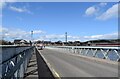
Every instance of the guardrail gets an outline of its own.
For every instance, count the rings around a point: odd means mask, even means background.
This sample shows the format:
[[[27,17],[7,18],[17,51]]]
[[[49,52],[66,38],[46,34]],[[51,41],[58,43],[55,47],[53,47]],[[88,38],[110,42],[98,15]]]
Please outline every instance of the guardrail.
[[[2,52],[0,52],[0,57],[1,55],[0,59],[2,59],[0,62],[0,77],[3,79],[16,79],[23,78],[24,76],[25,70],[26,72],[27,65],[29,61],[30,57],[31,58],[33,51],[34,53],[34,48],[36,47],[24,46],[1,46],[2,50]]]
[[[83,55],[93,57],[99,58],[106,59],[114,61],[120,61],[120,51],[119,47],[99,47],[85,46],[53,46],[51,47],[56,49],[56,50],[68,53],[71,53]]]

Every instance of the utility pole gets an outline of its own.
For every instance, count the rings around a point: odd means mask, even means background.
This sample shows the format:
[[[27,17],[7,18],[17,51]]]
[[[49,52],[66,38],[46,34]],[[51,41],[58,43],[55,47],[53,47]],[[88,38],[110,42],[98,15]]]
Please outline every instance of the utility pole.
[[[31,42],[33,46],[33,31],[31,31]]]
[[[65,32],[65,41],[67,44],[67,32]]]

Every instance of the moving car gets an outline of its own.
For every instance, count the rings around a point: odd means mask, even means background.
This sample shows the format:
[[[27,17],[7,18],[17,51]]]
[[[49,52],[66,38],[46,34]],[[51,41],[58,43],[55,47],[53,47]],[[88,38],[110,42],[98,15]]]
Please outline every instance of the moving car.
[[[43,50],[43,44],[41,44],[37,46],[38,50]]]

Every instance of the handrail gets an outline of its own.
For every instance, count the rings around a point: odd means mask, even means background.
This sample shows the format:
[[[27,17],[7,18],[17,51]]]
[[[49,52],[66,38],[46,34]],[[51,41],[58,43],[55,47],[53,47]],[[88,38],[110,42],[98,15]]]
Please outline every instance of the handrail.
[[[51,46],[51,47],[56,49],[57,50],[64,52],[76,54],[80,55],[84,55],[87,56],[100,58],[114,61],[120,61],[120,55],[119,51],[120,53],[120,48],[118,47],[101,47],[87,46]]]
[[[5,47],[9,48],[16,47],[31,47],[29,46],[24,46],[12,45],[0,45],[0,48],[5,48]]]
[[[1,63],[0,64],[0,65],[5,63],[5,62],[9,61],[13,58],[14,58],[19,55],[23,53],[27,50],[29,50],[27,49],[25,50],[24,50],[21,52],[8,59],[4,61]],[[32,47],[30,48],[29,49],[34,48]]]
[[[16,66],[12,68],[9,72],[6,73],[6,76],[3,76],[2,79],[10,79],[18,69],[25,59],[26,56],[24,56],[17,64]]]
[[[93,46],[50,46],[52,47],[56,47],[60,48],[58,47],[63,48],[61,47],[66,48],[64,47],[69,48],[97,48],[100,49],[98,48],[102,49],[100,48],[105,49],[119,49],[119,47],[102,47],[98,46],[100,47],[96,46],[97,47]]]
[[[16,77],[21,77],[22,76],[23,78],[24,74],[25,70],[26,72],[26,68],[30,58],[31,58],[33,51],[34,53],[34,48],[36,47],[31,47],[22,51],[10,58],[6,60],[1,63],[0,64],[4,69],[6,71],[2,71],[2,79],[10,79]]]

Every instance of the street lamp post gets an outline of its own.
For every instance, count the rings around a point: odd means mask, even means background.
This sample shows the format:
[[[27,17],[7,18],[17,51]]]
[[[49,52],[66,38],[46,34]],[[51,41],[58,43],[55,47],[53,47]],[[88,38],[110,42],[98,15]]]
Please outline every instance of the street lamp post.
[[[67,45],[67,32],[65,32],[65,41]]]

